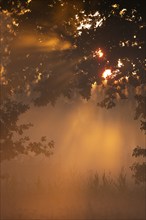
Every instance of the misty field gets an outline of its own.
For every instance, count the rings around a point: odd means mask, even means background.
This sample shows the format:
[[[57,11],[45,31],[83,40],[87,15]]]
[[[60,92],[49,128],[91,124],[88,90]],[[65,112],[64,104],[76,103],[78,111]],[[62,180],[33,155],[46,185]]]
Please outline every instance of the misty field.
[[[48,219],[52,220],[61,219],[111,219],[141,220],[146,218],[146,211],[145,206],[146,201],[145,199],[146,193],[144,185],[135,185],[132,181],[128,180],[123,170],[122,169],[118,176],[114,177],[109,173],[104,173],[100,175],[96,172],[90,172],[83,174],[75,172],[56,174],[44,179],[39,176],[35,179],[27,179],[24,177],[16,178],[7,174],[2,176],[1,183],[1,219]]]

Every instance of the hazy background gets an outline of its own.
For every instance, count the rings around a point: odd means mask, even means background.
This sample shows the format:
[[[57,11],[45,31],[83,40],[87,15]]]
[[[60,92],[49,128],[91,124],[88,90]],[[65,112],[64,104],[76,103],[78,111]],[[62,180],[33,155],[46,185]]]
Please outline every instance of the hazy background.
[[[133,161],[132,156],[132,151],[134,147],[138,145],[143,146],[145,145],[145,138],[144,133],[142,133],[139,127],[139,122],[133,119],[134,113],[131,109],[133,109],[133,102],[125,102],[118,104],[117,107],[111,110],[106,110],[96,106],[96,102],[92,98],[89,102],[85,101],[79,98],[76,98],[72,101],[63,98],[57,101],[56,106],[47,105],[49,106],[37,108],[32,106],[29,111],[21,116],[19,122],[22,123],[26,123],[30,122],[35,125],[24,134],[28,134],[35,142],[42,136],[47,136],[49,140],[54,140],[55,144],[54,155],[49,158],[40,155],[36,157],[28,156],[28,158],[21,156],[12,161],[3,163],[8,166],[20,162],[21,165],[25,164],[25,160],[29,162],[38,166],[37,173],[38,175],[39,169],[42,175],[42,170],[47,173],[48,169],[53,169],[60,171],[68,171],[72,169],[84,171],[93,170],[111,171],[112,173],[116,173],[121,167],[125,167],[129,173],[129,167]],[[32,168],[28,164],[29,170]],[[20,170],[20,167],[15,168]],[[34,173],[35,169],[32,169]]]
[[[95,219],[109,218],[116,219],[119,214],[125,219],[129,216],[129,219],[139,215],[143,219],[145,215],[145,199],[143,186],[136,186],[131,178],[132,175],[130,167],[135,159],[132,158],[132,150],[137,144],[145,145],[144,136],[140,130],[138,122],[133,120],[132,103],[124,103],[119,105],[113,110],[106,110],[97,107],[93,99],[88,102],[76,97],[72,102],[61,98],[57,102],[54,107],[50,105],[39,108],[32,107],[29,111],[20,117],[20,122],[26,123],[31,121],[35,126],[29,130],[29,135],[35,141],[39,139],[42,134],[55,141],[54,154],[48,158],[43,155],[35,156],[31,155],[27,156],[20,156],[13,160],[1,163],[1,171],[5,177],[1,182],[1,205],[2,217],[10,219],[28,219],[32,218],[63,219],[87,219],[92,217]],[[119,177],[122,171],[124,176],[126,172],[126,183],[124,183],[122,189],[122,181]],[[108,181],[103,178],[104,172]],[[122,166],[124,168],[121,172]]]

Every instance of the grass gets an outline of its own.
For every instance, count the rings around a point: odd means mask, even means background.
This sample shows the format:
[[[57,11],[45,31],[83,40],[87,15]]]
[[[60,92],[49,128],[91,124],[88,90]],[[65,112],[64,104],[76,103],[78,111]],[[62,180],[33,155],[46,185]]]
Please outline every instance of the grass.
[[[145,185],[135,185],[129,182],[125,173],[123,169],[116,178],[113,178],[111,174],[104,173],[100,175],[96,172],[84,175],[77,172],[59,175],[53,178],[53,175],[49,176],[44,179],[40,176],[32,180],[22,177],[16,178],[12,176],[6,175],[6,178],[1,179],[1,219],[29,219],[48,219],[53,220],[68,219],[99,219],[104,220],[108,219],[113,220],[139,220],[146,219],[146,208]]]

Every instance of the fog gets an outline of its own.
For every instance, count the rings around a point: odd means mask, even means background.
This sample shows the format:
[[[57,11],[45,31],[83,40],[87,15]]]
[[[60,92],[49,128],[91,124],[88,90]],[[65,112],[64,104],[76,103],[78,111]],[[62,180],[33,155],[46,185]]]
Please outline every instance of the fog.
[[[132,157],[132,151],[135,146],[140,145],[144,146],[145,142],[144,135],[140,130],[138,121],[133,120],[134,115],[132,102],[125,102],[117,105],[117,107],[111,110],[102,109],[97,106],[93,96],[90,101],[85,101],[80,98],[76,98],[72,101],[62,98],[59,99],[54,107],[50,105],[38,108],[32,106],[29,111],[21,116],[18,123],[26,123],[30,122],[35,125],[25,133],[34,141],[39,140],[40,137],[46,135],[48,139],[55,141],[55,147],[52,154],[49,158],[43,155],[35,156],[31,154],[27,156],[20,156],[10,161],[2,162],[1,167],[3,178],[1,182],[1,205],[2,217],[5,219],[29,219],[33,218],[50,219],[92,219],[90,218],[97,219],[117,219],[120,213],[122,219],[134,219],[135,216],[145,217],[145,207],[144,186],[138,186],[134,184],[130,167],[136,159]]]

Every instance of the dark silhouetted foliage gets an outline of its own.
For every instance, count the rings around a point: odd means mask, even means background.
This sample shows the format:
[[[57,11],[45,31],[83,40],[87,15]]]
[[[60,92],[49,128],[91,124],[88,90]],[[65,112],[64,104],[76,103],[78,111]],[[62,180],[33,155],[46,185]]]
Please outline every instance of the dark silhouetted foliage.
[[[146,181],[146,162],[136,162],[131,166],[131,170],[133,171],[133,176],[135,179],[135,181],[137,184],[141,183],[145,183]],[[133,156],[137,158],[138,157],[143,157],[145,160],[146,156],[146,148],[144,148],[137,146],[133,151],[132,157]]]

